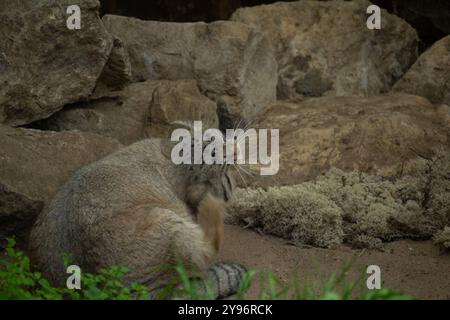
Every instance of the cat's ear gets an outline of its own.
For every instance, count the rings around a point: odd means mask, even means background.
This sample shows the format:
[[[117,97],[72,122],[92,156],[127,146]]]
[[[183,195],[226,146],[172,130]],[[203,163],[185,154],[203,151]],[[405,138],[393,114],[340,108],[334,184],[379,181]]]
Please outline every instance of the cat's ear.
[[[188,121],[179,120],[175,120],[170,123],[169,138],[173,131],[177,129],[185,129],[191,132],[192,133],[194,128],[193,127],[193,123],[192,123]]]
[[[193,123],[188,122],[190,121],[178,120],[174,120],[176,121],[172,121],[170,125],[175,129],[180,128],[184,128],[189,130],[193,130]]]
[[[174,147],[175,146],[179,143],[178,139],[180,134],[178,131],[175,136],[174,140],[172,140],[175,130],[182,129],[186,130],[188,132],[181,133],[183,135],[187,134],[187,135],[191,136],[191,128],[187,122],[176,120],[170,123],[168,129],[166,133],[166,139],[163,139],[163,144],[162,142],[161,148],[163,155],[170,159],[171,155],[171,152]]]

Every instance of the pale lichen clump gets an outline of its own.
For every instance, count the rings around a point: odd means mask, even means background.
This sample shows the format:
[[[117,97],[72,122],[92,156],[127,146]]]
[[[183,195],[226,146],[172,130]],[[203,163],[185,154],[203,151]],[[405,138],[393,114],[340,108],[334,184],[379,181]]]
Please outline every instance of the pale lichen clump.
[[[229,211],[230,213],[229,222],[238,224],[242,223],[268,234],[272,234],[289,240],[299,245],[305,244],[322,247],[328,247],[342,242],[344,236],[343,231],[342,210],[334,203],[323,195],[309,191],[301,185],[289,187],[278,187],[270,188],[266,191],[259,189],[237,189],[235,199]]]
[[[445,227],[444,229],[436,233],[436,234],[433,239],[435,243],[436,244],[442,247],[447,250],[450,250],[450,227]]]
[[[383,242],[406,238],[413,239],[428,239],[450,223],[450,164],[448,155],[430,160],[418,159],[414,175],[387,178],[359,172],[345,172],[335,168],[313,181],[291,186],[272,187],[265,189],[242,189],[237,191],[235,199],[229,209],[231,223],[246,224],[250,227],[287,239],[297,244],[306,244],[321,247],[329,247],[346,242],[358,247],[381,248]]]

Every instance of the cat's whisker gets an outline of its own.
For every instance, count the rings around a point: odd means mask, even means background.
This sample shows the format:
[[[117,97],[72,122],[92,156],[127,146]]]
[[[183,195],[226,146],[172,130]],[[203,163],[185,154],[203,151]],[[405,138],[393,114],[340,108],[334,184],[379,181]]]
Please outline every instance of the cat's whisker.
[[[237,130],[236,129],[239,123],[239,120],[235,120],[233,126],[233,130]]]
[[[244,131],[250,128],[256,121],[256,117],[253,117],[253,118],[247,121],[245,126],[244,127]]]
[[[239,167],[242,171],[243,172],[248,175],[248,176],[253,177],[255,176],[256,172],[252,172],[252,169],[250,168],[248,169],[244,166],[246,165],[239,165]]]
[[[247,188],[248,187],[247,182],[246,182],[244,177],[242,175],[240,171],[239,166],[235,166],[236,170],[237,174],[238,173],[242,180],[244,184],[245,188]]]
[[[243,118],[241,117],[238,122],[235,128],[234,127],[235,131],[238,127],[239,128],[243,121]]]

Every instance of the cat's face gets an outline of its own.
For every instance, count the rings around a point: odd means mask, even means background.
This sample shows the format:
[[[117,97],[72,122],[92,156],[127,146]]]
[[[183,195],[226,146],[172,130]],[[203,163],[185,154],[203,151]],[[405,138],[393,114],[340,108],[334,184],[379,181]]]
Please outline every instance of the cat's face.
[[[217,155],[214,150],[210,154],[220,160],[215,163],[192,164],[188,166],[188,170],[190,177],[190,184],[201,184],[206,186],[213,195],[220,197],[227,201],[231,199],[232,193],[235,187],[235,180],[233,174],[232,167],[234,164],[237,157],[235,143],[234,141],[225,141],[224,137],[225,144],[224,142],[221,153]],[[203,152],[208,152],[208,143],[203,141],[202,148]],[[192,150],[196,147],[192,144]]]
[[[225,136],[217,129],[213,129],[213,135],[208,135],[207,131],[199,136],[194,133],[196,128],[189,123],[176,123],[177,127],[173,130],[181,129],[176,134],[172,134],[170,138],[172,142],[172,156],[179,157],[174,163],[185,168],[184,172],[188,175],[187,179],[190,186],[201,185],[214,195],[222,198],[226,201],[230,199],[234,188],[235,184],[231,168],[233,167],[236,162],[238,149],[236,140],[227,140]]]

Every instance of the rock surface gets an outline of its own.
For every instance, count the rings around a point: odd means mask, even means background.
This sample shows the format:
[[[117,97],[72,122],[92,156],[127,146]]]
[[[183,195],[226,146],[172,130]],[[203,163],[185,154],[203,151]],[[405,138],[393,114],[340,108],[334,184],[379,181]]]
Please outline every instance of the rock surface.
[[[42,121],[37,124],[39,128],[53,131],[76,130],[95,133],[105,136],[114,138],[126,145],[147,137],[169,137],[169,130],[175,121],[202,120],[204,127],[217,128],[218,124],[217,110],[215,103],[200,93],[195,80],[186,80],[170,81],[166,80],[156,81],[149,81],[131,84],[122,91],[113,92],[86,103],[81,103],[65,109]]]
[[[365,0],[351,1],[306,1],[280,2],[269,5],[238,9],[232,16],[232,20],[257,26],[267,34],[274,46],[279,69],[278,98],[285,99],[297,96],[348,95],[373,95],[389,91],[396,80],[400,78],[417,57],[417,35],[414,29],[401,19],[382,10],[382,30],[369,30],[366,26],[367,16],[366,11],[371,2]]]
[[[334,167],[347,171],[356,170],[382,176],[395,176],[407,173],[412,163],[419,158],[430,158],[438,152],[450,152],[450,118],[444,114],[448,112],[447,106],[433,106],[429,101],[422,97],[404,94],[391,94],[367,98],[359,97],[333,97],[311,98],[301,102],[280,102],[270,107],[255,126],[261,128],[280,128],[279,148],[280,152],[280,170],[276,176],[255,176],[254,184],[263,186],[272,185],[287,185],[296,184],[312,179]]]
[[[105,15],[103,20],[107,29],[122,40],[127,48],[130,58],[134,81],[165,79],[175,80],[180,79],[196,79],[202,92],[217,103],[224,127],[229,127],[237,119],[241,117],[251,119],[275,100],[277,78],[276,74],[277,66],[270,43],[262,33],[251,27],[238,22],[220,21],[207,24],[201,22],[197,23],[175,23],[147,21],[117,16]]]
[[[95,0],[85,0],[77,1],[82,13],[82,25],[80,30],[69,30],[66,25],[66,21],[69,16],[66,12],[67,7],[74,1],[64,0],[22,0],[0,1],[0,122],[14,126],[23,125],[47,117],[60,109],[66,104],[72,103],[87,97],[92,93],[110,52],[112,47],[112,38],[107,32],[98,16],[99,1]]]
[[[395,85],[393,90],[403,92],[419,95],[425,97],[435,104],[444,103],[450,104],[450,75],[450,35],[435,43],[429,50],[422,54],[413,66],[409,70]]]
[[[115,91],[124,89],[125,86],[131,82],[131,66],[128,54],[121,40],[116,37],[113,41],[113,47],[107,62],[98,81],[97,85],[95,89],[94,95],[97,95],[100,90],[107,91],[111,90]]]
[[[172,128],[177,127],[177,123],[187,123],[191,124],[193,120],[198,120],[202,121],[203,130],[210,128],[219,128],[219,122],[216,103],[200,93],[195,80],[179,80],[177,81],[152,81],[157,84],[157,90],[153,96],[152,104],[150,109],[149,124],[146,131],[147,136],[154,137],[162,137],[160,138],[170,137]]]
[[[24,236],[43,206],[50,201],[59,188],[77,169],[114,151],[121,146],[117,141],[92,134],[77,132],[66,132],[62,133],[50,132],[28,129],[17,129],[0,125],[0,139],[1,143],[0,162],[0,239],[4,239],[8,235],[14,234],[19,237]]]

